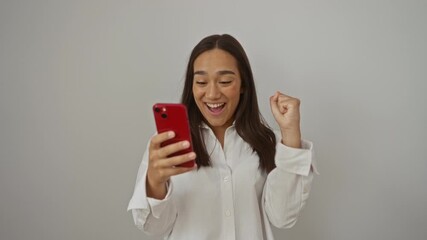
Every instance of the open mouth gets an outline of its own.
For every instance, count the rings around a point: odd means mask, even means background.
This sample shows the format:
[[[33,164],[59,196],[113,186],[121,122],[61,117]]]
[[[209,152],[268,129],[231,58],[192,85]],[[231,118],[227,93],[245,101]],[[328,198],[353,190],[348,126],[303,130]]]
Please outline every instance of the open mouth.
[[[215,114],[221,113],[224,108],[225,104],[226,103],[206,103],[206,105],[210,112],[211,112]]]

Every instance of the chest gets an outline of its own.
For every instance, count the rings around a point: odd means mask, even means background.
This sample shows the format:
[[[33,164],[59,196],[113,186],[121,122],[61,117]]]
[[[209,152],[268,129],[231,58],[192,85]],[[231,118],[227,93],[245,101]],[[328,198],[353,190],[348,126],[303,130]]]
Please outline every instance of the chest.
[[[179,196],[188,200],[189,195],[199,200],[210,201],[217,199],[219,201],[224,194],[232,194],[233,199],[240,199],[250,195],[257,198],[261,198],[263,187],[265,182],[266,176],[259,168],[259,157],[244,140],[234,135],[226,135],[224,142],[224,148],[222,148],[220,143],[215,138],[211,137],[205,138],[205,143],[212,165],[211,167],[203,167],[195,171],[177,176],[173,178],[175,193]]]

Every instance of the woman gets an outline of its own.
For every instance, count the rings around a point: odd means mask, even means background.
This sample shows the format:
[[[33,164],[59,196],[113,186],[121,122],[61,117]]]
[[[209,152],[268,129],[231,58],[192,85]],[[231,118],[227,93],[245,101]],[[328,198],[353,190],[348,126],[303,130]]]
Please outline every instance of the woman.
[[[316,169],[312,157],[312,146],[310,142],[301,140],[299,105],[299,100],[277,92],[270,98],[271,110],[281,130],[273,132],[264,121],[259,111],[254,82],[250,65],[244,49],[234,37],[225,34],[208,36],[200,41],[193,50],[188,63],[182,101],[188,108],[194,153],[168,158],[170,154],[189,147],[188,141],[160,147],[162,142],[175,136],[172,132],[157,134],[153,136],[145,153],[139,170],[134,193],[127,209],[132,211],[136,226],[147,234],[163,236],[167,239],[223,239],[273,239],[270,223],[279,228],[288,228],[293,226],[308,197],[313,175],[312,171]],[[194,168],[175,167],[176,165],[195,159],[197,164]]]

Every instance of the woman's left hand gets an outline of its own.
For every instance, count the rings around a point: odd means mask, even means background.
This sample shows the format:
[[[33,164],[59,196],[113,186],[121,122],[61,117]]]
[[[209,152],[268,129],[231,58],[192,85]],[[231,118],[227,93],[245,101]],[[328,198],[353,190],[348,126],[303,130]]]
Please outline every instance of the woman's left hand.
[[[271,96],[270,99],[271,110],[275,119],[279,125],[282,135],[282,143],[290,147],[299,148],[301,147],[300,117],[300,100],[286,95],[276,91],[275,95]]]

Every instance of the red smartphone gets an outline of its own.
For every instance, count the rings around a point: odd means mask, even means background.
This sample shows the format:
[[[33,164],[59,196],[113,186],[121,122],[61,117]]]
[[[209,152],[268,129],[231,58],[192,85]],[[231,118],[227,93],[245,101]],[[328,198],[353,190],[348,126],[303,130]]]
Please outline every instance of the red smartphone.
[[[190,142],[190,147],[186,149],[176,152],[168,156],[169,157],[185,154],[193,151],[192,145],[191,134],[189,124],[187,109],[184,104],[170,103],[157,103],[153,105],[153,111],[157,130],[158,134],[166,131],[175,131],[175,137],[164,142],[163,142],[161,146],[165,146],[177,142],[186,140]],[[181,167],[193,167],[195,163],[194,160],[192,160],[179,165],[177,166]]]

